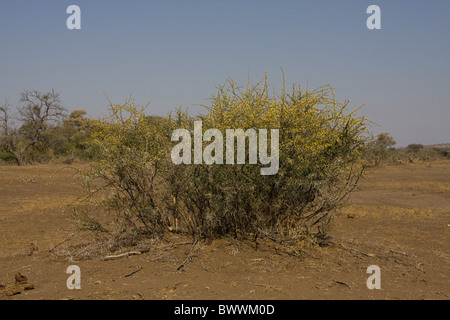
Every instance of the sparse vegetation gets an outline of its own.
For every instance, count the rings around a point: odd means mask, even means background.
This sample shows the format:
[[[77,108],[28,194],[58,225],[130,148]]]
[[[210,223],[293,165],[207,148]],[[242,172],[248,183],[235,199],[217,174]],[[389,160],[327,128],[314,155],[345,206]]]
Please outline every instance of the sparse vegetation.
[[[419,161],[433,161],[446,159],[450,159],[450,153],[445,149],[440,149],[432,146],[430,147],[426,147],[421,144],[411,144],[404,148],[393,148],[396,143],[389,133],[381,133],[374,139],[368,143],[369,152],[367,154],[368,163],[370,163],[374,166],[379,166],[385,164],[402,164],[411,163]]]
[[[365,119],[354,118],[344,104],[337,103],[330,88],[306,91],[295,88],[289,94],[269,95],[266,81],[255,86],[237,87],[232,81],[221,87],[202,118],[204,131],[210,128],[280,128],[280,172],[274,176],[260,176],[260,165],[174,165],[170,160],[171,134],[175,128],[192,128],[194,118],[180,111],[166,118],[145,115],[145,109],[130,102],[112,107],[110,117],[98,120],[88,119],[84,111],[75,111],[43,129],[39,148],[23,154],[20,163],[55,161],[69,163],[76,159],[96,159],[87,163],[0,167],[2,219],[6,227],[2,232],[0,298],[59,298],[67,295],[67,290],[56,275],[64,270],[68,263],[84,260],[83,265],[93,272],[78,297],[179,299],[204,297],[289,298],[303,294],[305,298],[320,297],[325,289],[331,297],[342,297],[342,288],[355,297],[373,297],[364,286],[367,264],[384,265],[385,283],[390,283],[389,297],[397,298],[406,292],[413,298],[448,297],[443,279],[448,272],[444,266],[449,261],[447,236],[449,205],[448,161],[420,162],[448,157],[448,144],[394,150],[395,141],[386,133],[372,142],[364,138]],[[22,134],[27,130],[12,126],[11,107],[6,102],[0,110],[0,162],[18,164],[17,156],[8,150],[19,141],[25,145],[32,140]],[[365,165],[374,163],[378,165],[397,163],[406,165],[376,168],[376,174],[361,183],[348,206],[342,206],[346,197],[356,184]],[[13,270],[20,270],[30,276],[36,287],[17,287],[9,284]],[[76,200],[77,185],[74,172],[85,172],[81,179],[85,194],[81,202]],[[79,223],[77,231],[61,213],[68,207]],[[198,238],[215,239],[206,245]],[[145,279],[128,282],[128,276]],[[186,284],[179,286],[178,277],[182,276]],[[323,251],[316,245],[328,245]]]
[[[284,87],[281,94],[270,94],[266,78],[255,85],[238,86],[232,81],[220,86],[203,116],[193,117],[180,110],[166,117],[158,117],[145,114],[146,109],[128,101],[122,105],[111,105],[111,116],[98,120],[89,119],[84,110],[76,110],[67,115],[56,92],[25,91],[21,96],[17,115],[11,114],[11,105],[6,101],[0,108],[0,162],[19,165],[57,160],[69,164],[78,159],[94,159],[83,179],[86,202],[74,209],[74,215],[82,229],[93,231],[96,236],[106,236],[110,244],[133,245],[141,238],[162,238],[168,232],[189,234],[194,237],[211,239],[225,236],[266,237],[278,242],[325,238],[335,211],[339,208],[356,185],[366,166],[436,160],[450,157],[447,150],[412,144],[403,149],[394,149],[396,142],[389,133],[383,133],[371,140],[366,139],[366,118],[357,118],[347,108],[347,103],[336,102],[332,88],[327,87],[314,90],[303,90],[295,85],[289,93]],[[202,119],[203,131],[210,129],[280,129],[280,154],[278,175],[260,176],[261,164],[219,165],[176,165],[171,162],[170,152],[174,144],[171,140],[172,131],[180,128],[192,130],[195,119]],[[18,121],[19,126],[13,126],[13,120]],[[98,213],[104,213],[100,219]]]
[[[68,118],[65,109],[61,106],[60,95],[54,91],[44,93],[34,90],[21,93],[20,103],[16,114],[12,114],[11,106],[6,100],[0,107],[0,159],[8,163],[14,162],[18,165],[47,162],[58,159],[62,159],[67,162],[74,158],[83,159],[92,158],[93,154],[87,149],[87,143],[90,138],[90,134],[92,121],[84,116],[87,114],[83,111],[73,111]],[[20,126],[14,126],[13,121],[19,122]]]

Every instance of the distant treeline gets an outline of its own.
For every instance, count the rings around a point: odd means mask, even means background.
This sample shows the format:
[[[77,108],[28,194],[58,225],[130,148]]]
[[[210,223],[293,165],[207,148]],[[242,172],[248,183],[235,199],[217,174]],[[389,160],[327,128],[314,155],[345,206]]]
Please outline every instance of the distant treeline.
[[[88,118],[86,112],[82,110],[77,110],[70,113],[61,105],[60,94],[53,91],[44,93],[34,90],[23,92],[20,97],[20,103],[18,107],[13,109],[7,100],[0,105],[0,163],[5,163],[21,165],[36,163],[44,163],[54,161],[61,161],[69,163],[75,160],[95,160],[98,153],[96,146],[93,142],[92,134],[98,127],[98,121]],[[430,161],[440,159],[450,158],[450,149],[429,147],[418,144],[411,144],[406,148],[393,148],[396,143],[389,133],[381,133],[367,143],[369,151],[366,155],[373,165],[414,162],[419,161]],[[155,124],[159,117],[147,116],[149,125]]]
[[[95,153],[90,147],[90,138],[95,122],[86,117],[86,112],[82,110],[73,111],[69,114],[61,105],[60,95],[54,91],[43,93],[35,91],[26,91],[21,94],[19,106],[13,110],[7,100],[0,107],[0,161],[21,165],[25,164],[49,162],[55,160],[92,159]]]
[[[370,161],[374,166],[385,164],[398,164],[411,163],[419,161],[433,161],[443,159],[450,159],[450,145],[444,145],[440,147],[429,146],[425,146],[421,144],[410,144],[405,148],[394,148],[396,141],[391,137],[389,133],[381,133],[368,143],[369,151],[367,155],[370,159]]]

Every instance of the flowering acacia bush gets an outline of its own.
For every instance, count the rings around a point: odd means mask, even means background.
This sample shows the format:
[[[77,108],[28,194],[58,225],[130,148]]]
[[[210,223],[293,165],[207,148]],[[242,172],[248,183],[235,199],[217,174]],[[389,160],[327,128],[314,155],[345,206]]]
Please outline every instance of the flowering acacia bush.
[[[107,202],[100,202],[103,209],[108,208],[117,213],[116,230],[136,235],[162,236],[167,231],[187,232],[193,236],[211,238],[229,235],[240,235],[266,236],[278,241],[297,240],[325,235],[334,211],[340,206],[355,186],[364,169],[363,156],[366,149],[365,129],[367,119],[355,117],[353,112],[347,111],[347,103],[337,103],[332,89],[328,87],[312,90],[303,90],[296,85],[288,92],[284,86],[281,94],[270,94],[266,78],[253,86],[238,87],[232,80],[220,86],[205,114],[199,117],[202,121],[204,131],[210,128],[218,129],[223,132],[227,129],[279,129],[279,169],[276,175],[260,175],[261,164],[249,164],[247,151],[247,164],[173,164],[169,154],[175,143],[170,140],[173,130],[180,128],[192,130],[195,119],[180,111],[168,117],[155,120],[145,116],[142,110],[131,104],[113,106],[112,116],[99,122],[94,142],[99,149],[101,161],[94,166],[85,180],[90,197],[94,188],[106,190]],[[97,229],[105,229],[93,223]]]
[[[233,80],[220,87],[213,97],[211,106],[206,106],[208,112],[202,117],[203,129],[216,128],[223,132],[227,129],[279,129],[279,172],[275,175],[261,176],[260,165],[245,164],[241,165],[181,165],[172,171],[173,175],[169,188],[179,204],[176,214],[181,216],[191,232],[210,237],[241,232],[245,234],[265,235],[281,241],[308,237],[313,233],[320,236],[325,235],[333,212],[345,199],[355,186],[364,169],[363,157],[366,147],[364,135],[366,119],[354,117],[354,112],[347,112],[347,104],[338,103],[331,88],[327,87],[311,91],[295,86],[288,93],[284,87],[280,95],[269,94],[267,79],[253,86],[237,87]],[[186,115],[178,121],[186,126]]]

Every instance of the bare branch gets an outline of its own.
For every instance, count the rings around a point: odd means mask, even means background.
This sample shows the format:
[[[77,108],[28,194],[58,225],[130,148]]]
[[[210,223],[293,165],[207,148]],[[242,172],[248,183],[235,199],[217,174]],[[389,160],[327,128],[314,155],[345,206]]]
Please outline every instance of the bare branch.
[[[30,141],[30,146],[33,146],[40,142],[45,144],[43,137],[43,132],[48,129],[61,123],[66,116],[66,110],[61,106],[60,95],[53,90],[51,92],[41,93],[36,90],[22,92],[20,100],[22,106],[18,109],[19,113],[19,118],[23,123],[22,130],[24,134]]]

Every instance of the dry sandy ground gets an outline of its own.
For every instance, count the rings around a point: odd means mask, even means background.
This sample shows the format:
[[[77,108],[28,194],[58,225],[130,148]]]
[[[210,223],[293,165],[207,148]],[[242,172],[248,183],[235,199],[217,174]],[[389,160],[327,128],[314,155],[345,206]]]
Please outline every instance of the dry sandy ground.
[[[65,165],[46,165],[22,167],[0,165],[0,299],[270,299],[450,299],[450,161],[425,164],[416,164],[379,168],[365,179],[351,197],[351,204],[337,216],[332,233],[332,244],[325,247],[283,248],[268,242],[261,242],[256,251],[254,242],[229,239],[199,244],[193,249],[188,240],[178,235],[150,247],[149,252],[112,261],[103,261],[102,256],[86,261],[70,261],[70,252],[64,250],[68,241],[49,253],[73,232],[65,207],[76,199],[79,189],[75,176],[76,171]],[[81,290],[69,290],[65,284],[69,275],[65,272],[71,264],[81,268]],[[369,290],[365,284],[369,276],[366,272],[369,265],[378,265],[381,271],[381,290]],[[18,272],[27,278],[27,283],[15,284],[15,276]]]

